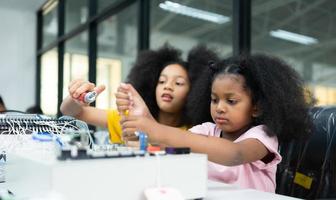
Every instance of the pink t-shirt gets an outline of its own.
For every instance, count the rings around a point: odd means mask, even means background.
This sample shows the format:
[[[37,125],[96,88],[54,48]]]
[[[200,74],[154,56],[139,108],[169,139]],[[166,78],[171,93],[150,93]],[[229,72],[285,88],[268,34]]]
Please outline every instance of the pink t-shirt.
[[[251,128],[233,142],[238,142],[249,138],[253,138],[257,139],[262,143],[263,143],[268,150],[275,155],[272,161],[266,164],[260,160],[250,163],[234,166],[225,166],[208,161],[208,175],[209,179],[237,185],[243,188],[250,188],[268,192],[275,192],[276,183],[275,178],[276,174],[277,164],[281,161],[281,157],[277,150],[278,148],[278,142],[277,137],[269,137],[263,129],[263,125],[259,125]],[[188,130],[194,133],[204,135],[211,136],[220,137],[221,130],[213,123],[208,122],[193,127]]]

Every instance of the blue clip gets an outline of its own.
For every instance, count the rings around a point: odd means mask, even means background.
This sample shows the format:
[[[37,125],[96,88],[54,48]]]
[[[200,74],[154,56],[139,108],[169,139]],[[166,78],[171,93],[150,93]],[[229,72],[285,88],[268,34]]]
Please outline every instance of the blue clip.
[[[52,141],[53,139],[53,135],[51,133],[47,132],[35,132],[32,134],[32,138],[35,140],[42,142]]]
[[[146,133],[138,131],[140,132],[138,132],[139,134],[139,140],[140,146],[140,150],[146,151],[148,146],[148,137]]]

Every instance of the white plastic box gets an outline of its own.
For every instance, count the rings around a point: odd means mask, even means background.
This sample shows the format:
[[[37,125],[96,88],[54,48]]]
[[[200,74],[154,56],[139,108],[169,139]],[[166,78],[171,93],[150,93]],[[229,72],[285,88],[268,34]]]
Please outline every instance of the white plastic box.
[[[52,191],[62,196],[64,200],[73,200],[77,199],[86,200],[122,199],[129,200],[138,200],[145,199],[143,192],[147,188],[157,186],[158,180],[163,187],[172,187],[180,191],[184,198],[191,199],[202,198],[206,196],[207,184],[207,156],[202,154],[166,155],[160,156],[159,160],[154,156],[120,158],[81,160],[75,160],[59,161],[55,159],[39,159],[28,155],[21,156],[12,154],[8,154],[6,168],[6,186],[15,194],[19,197],[37,197]]]

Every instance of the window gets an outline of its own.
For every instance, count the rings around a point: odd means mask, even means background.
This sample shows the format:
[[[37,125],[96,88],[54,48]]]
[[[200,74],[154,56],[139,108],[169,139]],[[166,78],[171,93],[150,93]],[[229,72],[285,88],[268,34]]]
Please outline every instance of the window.
[[[81,24],[85,23],[87,21],[88,17],[88,13],[87,0],[66,0],[65,3],[65,32],[67,33],[71,31],[75,28],[76,28]]]
[[[57,49],[55,48],[43,54],[41,60],[41,107],[45,114],[48,115],[52,116],[56,116],[57,112],[58,90],[58,56]]]
[[[214,1],[193,0],[169,1],[161,0],[159,1],[151,1],[151,14],[150,31],[151,29],[150,40],[151,48],[156,48],[163,45],[166,42],[181,49],[185,52],[189,51],[189,49],[199,43],[205,44],[211,47],[215,47],[223,56],[232,55],[232,0]]]
[[[120,0],[97,0],[97,2],[98,6],[97,4],[98,10],[97,8],[98,12],[99,12],[105,9],[113,4],[118,1],[122,1]]]
[[[133,63],[136,57],[137,49],[137,30],[138,32],[137,23],[137,8],[138,4],[133,4],[133,5],[122,11],[116,15],[109,17],[98,25],[98,34],[97,41],[98,45],[97,56],[97,85],[103,84],[106,86],[106,90],[97,99],[96,106],[100,108],[115,108],[115,101],[114,94],[121,81],[125,79],[125,77]]]
[[[94,1],[68,0],[63,1],[53,0],[49,0],[45,4],[37,13],[38,21],[43,23],[38,25],[38,41],[37,60],[40,78],[40,82],[37,87],[39,97],[37,102],[47,114],[55,116],[60,114],[59,109],[62,98],[68,97],[68,85],[72,80],[80,78],[84,80],[89,80],[98,84],[105,84],[107,87],[106,91],[97,99],[96,104],[98,107],[107,109],[115,107],[114,93],[117,87],[126,76],[136,57],[138,46],[138,14],[139,2],[135,1],[115,0],[111,1],[101,0]],[[88,3],[97,3],[97,13],[93,7],[88,7]],[[63,59],[60,63],[58,59]],[[92,12],[92,16],[88,15]],[[89,46],[93,48],[88,49]]]
[[[45,47],[46,46],[57,39],[58,23],[58,14],[57,16],[58,3],[59,2],[55,1],[54,2],[48,5],[46,9],[43,13],[43,45],[41,46]]]
[[[258,0],[252,2],[252,48],[253,52],[266,52],[281,57],[290,63],[302,76],[318,101],[318,105],[336,104],[335,89],[336,91],[336,58],[334,54],[336,50],[336,45],[334,37],[336,33],[336,29],[334,29],[334,14],[336,7],[336,2],[331,0],[323,1],[276,1]]]
[[[63,97],[69,96],[68,95],[68,85],[71,81],[75,79],[79,79],[88,80],[88,61],[87,50],[88,46],[87,43],[88,39],[88,35],[86,31],[69,40],[65,43],[64,65],[63,84]]]

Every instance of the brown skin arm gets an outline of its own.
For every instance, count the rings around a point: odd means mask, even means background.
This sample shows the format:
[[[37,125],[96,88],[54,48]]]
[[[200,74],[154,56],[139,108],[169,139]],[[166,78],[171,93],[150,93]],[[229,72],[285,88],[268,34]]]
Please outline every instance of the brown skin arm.
[[[62,114],[75,117],[75,118],[83,121],[89,124],[102,127],[107,127],[107,110],[100,109],[90,106],[84,106],[79,104],[69,96],[62,102],[61,107],[61,109],[60,107]]]
[[[192,152],[199,153],[204,153],[208,155],[208,160],[220,164],[228,166],[233,166],[260,160],[268,154],[267,148],[257,139],[247,139],[237,143],[234,143],[226,139],[216,137],[193,134],[191,132],[182,130],[181,129],[167,126],[158,123],[154,120],[146,117],[132,116],[123,118],[122,122],[123,132],[133,132],[136,130],[140,130],[147,133],[151,142],[163,144],[174,147],[190,147]]]
[[[70,83],[68,88],[69,96],[64,99],[61,105],[60,109],[62,114],[74,117],[87,123],[93,125],[103,127],[107,127],[107,110],[99,109],[88,105],[84,103],[79,100],[80,95],[85,92],[96,91],[98,95],[105,90],[105,86],[101,85],[96,87],[95,84],[80,79],[76,79]]]

